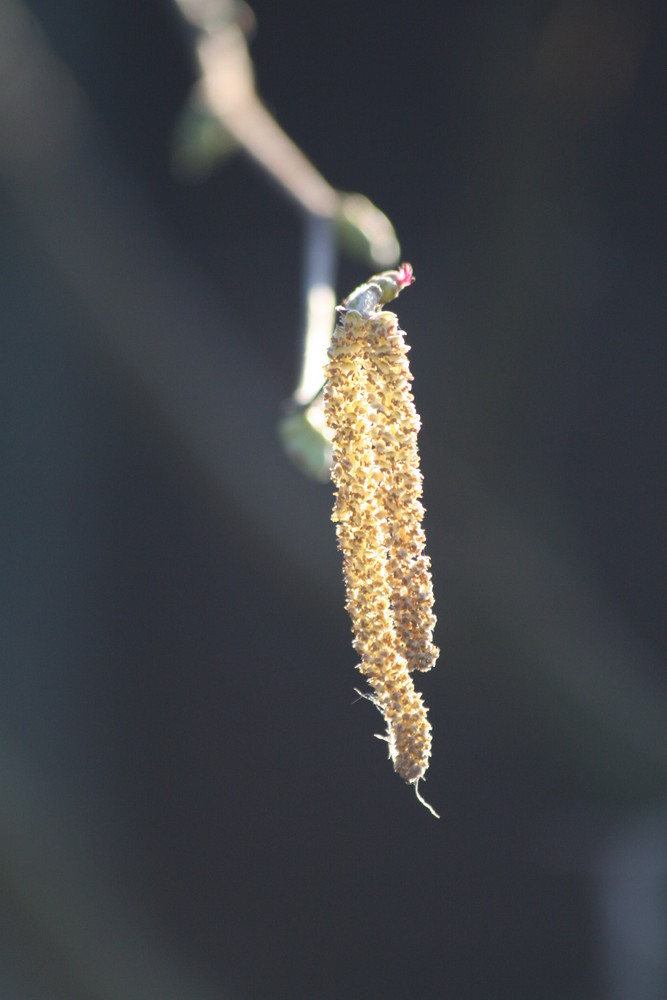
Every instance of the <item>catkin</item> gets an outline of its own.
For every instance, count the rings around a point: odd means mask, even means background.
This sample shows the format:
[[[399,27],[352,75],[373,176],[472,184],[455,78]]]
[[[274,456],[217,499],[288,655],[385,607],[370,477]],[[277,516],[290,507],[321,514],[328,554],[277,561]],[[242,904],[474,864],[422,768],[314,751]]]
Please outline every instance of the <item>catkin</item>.
[[[337,490],[333,514],[343,561],[347,608],[352,621],[354,648],[361,658],[359,669],[374,690],[371,699],[384,715],[390,757],[398,774],[415,787],[426,771],[431,750],[431,728],[421,695],[415,690],[410,671],[431,669],[439,652],[432,644],[433,616],[430,565],[423,553],[425,541],[422,527],[421,482],[417,444],[419,421],[409,389],[411,379],[403,337],[394,312],[379,312],[379,306],[412,280],[411,271],[389,272],[362,287],[376,290],[361,297],[362,308],[341,309],[329,352],[324,399],[327,426],[333,440],[332,478]],[[388,297],[373,281],[390,281]]]
[[[424,509],[421,503],[422,485],[417,439],[420,424],[410,387],[412,378],[407,359],[408,348],[394,312],[383,312],[368,320],[369,333],[366,344],[367,394],[373,430],[374,459],[378,472],[378,501],[386,539],[392,607],[398,640],[410,670],[428,671],[433,667],[440,652],[431,641],[436,620],[432,612],[433,594],[429,559],[424,554],[426,540],[422,524]]]

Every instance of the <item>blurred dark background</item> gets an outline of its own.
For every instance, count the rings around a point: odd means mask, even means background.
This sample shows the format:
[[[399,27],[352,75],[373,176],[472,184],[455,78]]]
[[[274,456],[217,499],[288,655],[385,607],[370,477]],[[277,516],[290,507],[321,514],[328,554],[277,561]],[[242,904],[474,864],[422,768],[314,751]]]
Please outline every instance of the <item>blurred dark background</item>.
[[[336,188],[365,193],[390,216],[418,280],[396,305],[412,351],[441,657],[435,672],[420,678],[435,732],[425,796],[443,816],[435,822],[386,762],[377,715],[353,693],[358,684],[331,512],[331,489],[302,478],[279,450],[274,424],[294,384],[301,319],[302,216],[241,153],[199,186],[180,184],[169,171],[170,138],[195,76],[191,41],[169,0],[5,0],[0,13],[0,228],[2,588],[1,595],[1,997],[6,998],[212,998],[536,1000],[663,1000],[667,993],[667,685],[664,663],[664,334],[667,311],[667,23],[664,4],[612,0],[408,5],[391,2],[253,4],[258,26],[250,45],[260,94],[280,123]],[[369,269],[346,258],[339,270],[340,297],[368,276]]]

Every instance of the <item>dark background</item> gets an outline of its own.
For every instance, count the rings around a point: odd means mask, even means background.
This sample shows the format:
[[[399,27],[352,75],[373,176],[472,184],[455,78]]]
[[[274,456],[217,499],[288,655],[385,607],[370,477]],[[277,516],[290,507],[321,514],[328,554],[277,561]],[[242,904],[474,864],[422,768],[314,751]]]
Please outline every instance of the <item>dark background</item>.
[[[667,34],[663,5],[637,2],[397,3],[254,3],[259,28],[251,44],[259,91],[277,119],[335,187],[365,193],[390,216],[418,281],[396,304],[412,350],[441,657],[434,673],[419,678],[434,727],[433,759],[422,792],[443,816],[435,822],[386,762],[376,714],[359,700],[331,509],[331,489],[303,479],[278,449],[274,422],[293,388],[299,339],[302,220],[297,210],[240,154],[199,187],[179,184],[168,170],[171,133],[195,75],[188,39],[168,0],[33,0],[28,7],[45,33],[1,54],[0,255],[2,346],[2,773],[2,997],[367,998],[483,1000],[656,1000],[667,995],[666,805],[667,763],[664,604],[664,333],[667,316]],[[341,297],[370,272],[347,258],[338,274]],[[40,72],[20,104],[31,53]],[[6,0],[5,25],[27,8]]]

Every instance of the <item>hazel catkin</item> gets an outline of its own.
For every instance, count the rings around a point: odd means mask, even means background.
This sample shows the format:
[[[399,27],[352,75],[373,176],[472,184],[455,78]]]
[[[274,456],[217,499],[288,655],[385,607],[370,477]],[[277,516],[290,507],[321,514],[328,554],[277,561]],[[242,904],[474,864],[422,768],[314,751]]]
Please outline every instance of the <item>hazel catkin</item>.
[[[419,422],[410,388],[411,379],[404,337],[394,313],[380,308],[413,280],[409,264],[377,276],[353,292],[340,311],[325,370],[324,409],[333,449],[332,477],[336,490],[333,515],[343,562],[347,609],[352,621],[353,645],[361,660],[358,669],[367,678],[373,693],[369,696],[383,714],[390,755],[395,771],[416,788],[427,768],[431,750],[431,730],[426,708],[413,683],[410,671],[431,669],[439,653],[431,640],[435,623],[430,563],[424,552],[422,484],[417,445]]]

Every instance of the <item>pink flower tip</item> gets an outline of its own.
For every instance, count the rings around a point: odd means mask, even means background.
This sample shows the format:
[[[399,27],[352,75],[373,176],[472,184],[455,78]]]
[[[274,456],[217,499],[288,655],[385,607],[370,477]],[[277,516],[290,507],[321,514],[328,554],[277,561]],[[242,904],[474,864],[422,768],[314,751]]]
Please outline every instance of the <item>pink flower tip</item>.
[[[397,283],[399,291],[413,283],[415,281],[413,271],[411,264],[406,262],[400,265],[397,271]]]

